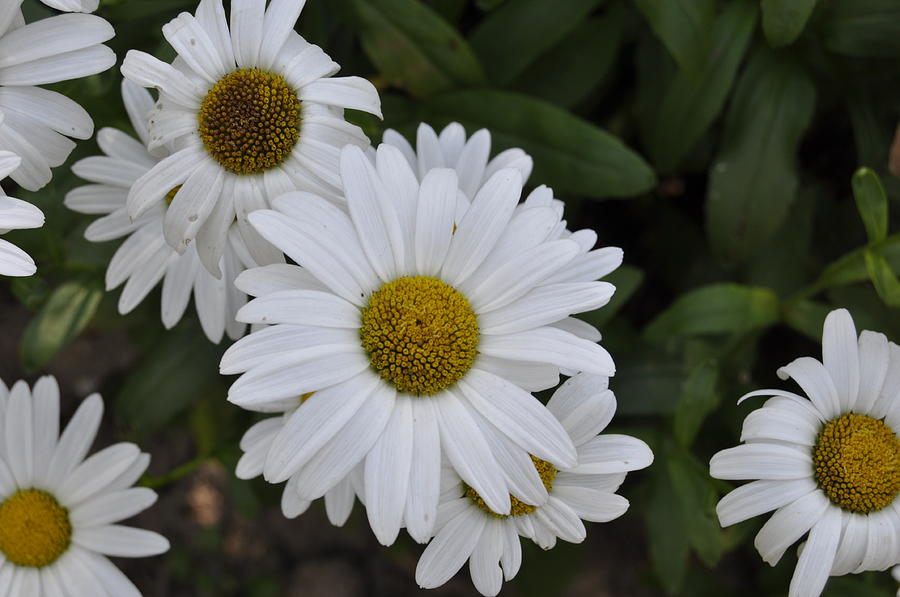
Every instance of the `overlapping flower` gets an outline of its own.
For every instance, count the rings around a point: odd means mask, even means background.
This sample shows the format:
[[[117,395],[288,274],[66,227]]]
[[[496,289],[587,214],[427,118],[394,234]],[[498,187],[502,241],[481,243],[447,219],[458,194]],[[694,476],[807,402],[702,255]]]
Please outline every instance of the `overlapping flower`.
[[[900,348],[882,334],[864,330],[858,337],[849,312],[840,309],[828,314],[823,333],[823,360],[804,356],[777,370],[781,379],[794,378],[807,397],[779,389],[758,390],[742,397],[771,396],[764,406],[746,417],[742,433],[743,445],[720,452],[711,459],[710,474],[719,479],[754,480],[730,492],[716,507],[720,520],[726,526],[775,510],[755,538],[755,546],[765,561],[775,566],[790,546],[807,536],[790,587],[790,597],[819,595],[829,577],[871,570],[884,570],[900,562],[900,438]]]

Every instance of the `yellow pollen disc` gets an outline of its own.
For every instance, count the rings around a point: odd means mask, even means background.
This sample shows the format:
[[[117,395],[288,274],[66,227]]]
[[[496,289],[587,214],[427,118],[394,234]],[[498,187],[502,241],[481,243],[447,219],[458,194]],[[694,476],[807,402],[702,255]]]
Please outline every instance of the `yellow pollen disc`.
[[[361,342],[376,372],[402,392],[415,395],[431,395],[452,386],[470,369],[476,357],[479,340],[479,330],[476,316],[465,296],[451,286],[435,278],[423,276],[401,278],[385,284],[372,294],[362,312]]]
[[[178,191],[181,189],[182,185],[178,185],[172,189],[165,195],[164,199],[167,205],[171,205]]]
[[[553,465],[532,455],[531,458],[534,465],[540,476],[542,483],[548,492],[552,489],[553,483],[558,471]],[[511,507],[509,516],[520,516],[527,514],[533,513],[538,507],[524,502],[510,494]],[[480,509],[497,518],[507,518],[508,516],[499,514],[490,509],[478,493],[472,488],[466,485],[465,495],[473,501]]]
[[[217,81],[207,93],[201,105],[198,116],[200,137],[208,153],[225,169],[236,174],[257,174],[282,164],[290,154],[298,140],[301,122],[301,103],[296,93],[282,76],[252,68],[233,71]]]
[[[53,496],[40,489],[19,490],[0,505],[0,550],[9,561],[18,566],[39,568],[52,564],[67,550],[70,544],[72,529],[67,510],[60,505]]]
[[[860,513],[870,513],[888,506],[900,491],[900,439],[883,421],[864,415],[849,413],[827,423],[817,437],[813,460],[816,478],[819,485],[832,502],[845,510]]]

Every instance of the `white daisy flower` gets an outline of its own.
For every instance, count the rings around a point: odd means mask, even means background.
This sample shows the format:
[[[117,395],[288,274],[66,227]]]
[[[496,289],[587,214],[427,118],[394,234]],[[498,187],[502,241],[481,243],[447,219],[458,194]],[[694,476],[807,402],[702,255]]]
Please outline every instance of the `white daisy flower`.
[[[340,148],[349,143],[365,148],[369,143],[361,129],[344,121],[343,108],[353,108],[380,115],[380,100],[372,84],[359,77],[330,77],[340,69],[319,47],[310,44],[292,30],[305,0],[272,0],[266,10],[266,0],[232,0],[230,32],[221,0],[201,0],[195,16],[184,12],[163,28],[163,34],[179,55],[171,66],[134,49],[128,53],[121,70],[128,79],[160,90],[160,98],[150,124],[150,150],[167,143],[178,143],[178,150],[136,181],[128,197],[129,214],[136,218],[152,208],[170,189],[183,184],[164,220],[167,242],[182,253],[196,236],[220,238],[235,215],[247,246],[258,263],[270,263],[281,256],[247,224],[247,213],[269,206],[273,197],[298,189],[340,200],[338,165]],[[224,242],[202,243],[196,249],[207,268],[214,272]]]
[[[519,169],[523,182],[528,180],[533,166],[533,159],[520,148],[512,148],[504,151],[490,160],[491,146],[491,136],[489,131],[485,129],[479,130],[467,139],[464,127],[458,123],[450,123],[439,134],[428,124],[422,123],[418,126],[415,150],[401,134],[390,128],[383,134],[383,142],[400,149],[413,171],[420,181],[432,168],[450,168],[456,171],[459,182],[459,189],[470,199],[475,196],[478,189],[495,173],[504,168]]]
[[[6,196],[0,187],[0,234],[16,229],[40,228],[44,222],[44,215],[38,208],[24,201]],[[32,258],[25,252],[8,241],[0,239],[0,275],[9,276],[29,276],[35,273],[36,267]],[[6,177],[19,166],[21,159],[11,152],[0,151],[0,181]],[[0,112],[0,126],[4,117]]]
[[[102,215],[85,230],[85,238],[96,243],[127,236],[113,257],[106,272],[107,291],[125,284],[118,305],[119,312],[125,314],[134,309],[158,283],[162,280],[161,319],[166,328],[171,328],[182,318],[192,294],[202,328],[212,342],[218,343],[226,332],[231,339],[242,337],[246,326],[234,319],[238,309],[246,303],[247,297],[234,286],[233,282],[246,265],[255,266],[245,247],[235,223],[225,222],[227,236],[214,238],[200,237],[198,244],[222,242],[224,246],[219,249],[218,278],[201,265],[195,245],[180,254],[165,242],[164,223],[173,196],[177,196],[178,188],[173,188],[142,216],[133,221],[128,215],[126,201],[129,190],[136,180],[156,166],[161,160],[147,152],[148,131],[144,115],[154,106],[149,92],[134,83],[123,81],[122,94],[129,117],[140,138],[140,142],[116,129],[104,128],[98,132],[97,141],[105,155],[82,159],[73,165],[73,173],[93,183],[73,189],[65,198],[66,206],[80,213]],[[169,150],[162,148],[164,157]]]
[[[127,577],[110,562],[107,557],[142,557],[160,554],[170,549],[168,541],[157,533],[116,524],[150,507],[157,499],[156,493],[148,488],[132,487],[148,466],[150,457],[132,443],[117,443],[85,459],[97,432],[103,412],[103,401],[97,393],[85,399],[64,431],[59,433],[59,389],[54,377],[39,378],[32,391],[22,380],[9,389],[0,381],[0,594],[12,596],[46,596],[95,597],[100,594],[120,597],[139,597],[140,593]]]
[[[559,468],[535,457],[523,464],[532,476],[539,477],[549,492],[549,499],[542,505],[535,506],[511,496],[512,508],[508,515],[496,514],[474,490],[461,483],[453,475],[445,476],[446,487],[442,494],[435,537],[422,554],[416,570],[416,580],[422,588],[434,588],[448,582],[468,559],[471,578],[478,591],[487,597],[498,594],[504,580],[511,580],[518,572],[521,561],[520,536],[531,539],[544,549],[551,549],[558,539],[578,544],[587,536],[583,521],[606,522],[621,516],[628,509],[629,501],[615,493],[624,480],[627,472],[645,468],[653,462],[652,450],[643,441],[626,435],[600,434],[612,419],[616,408],[616,401],[606,377],[582,374],[571,378],[556,391],[547,406],[569,434],[577,449],[578,461],[575,467]]]
[[[711,459],[710,472],[714,478],[733,480],[755,480],[727,494],[716,507],[721,524],[727,526],[776,509],[756,537],[755,546],[765,561],[774,566],[792,544],[808,534],[790,585],[790,596],[819,596],[829,577],[871,570],[884,570],[900,561],[900,438],[900,349],[882,334],[863,330],[858,339],[852,318],[844,308],[830,312],[823,328],[823,362],[810,357],[799,358],[778,370],[780,379],[794,378],[808,398],[776,388],[752,392],[741,399],[760,395],[773,396],[745,419],[741,438],[746,444],[719,452]]]
[[[112,26],[100,17],[84,14],[66,14],[53,16],[25,25],[20,8],[21,0],[4,0],[0,5],[0,109],[6,116],[0,128],[0,149],[12,151],[22,158],[22,163],[10,176],[23,188],[34,191],[46,185],[52,178],[51,168],[61,165],[76,145],[69,137],[86,140],[93,134],[93,122],[85,110],[75,102],[59,93],[35,86],[84,77],[104,71],[115,64],[116,58],[112,50],[101,44],[115,36]]]
[[[236,476],[240,479],[248,480],[262,475],[265,463],[270,447],[293,413],[295,408],[279,416],[267,418],[251,426],[241,439],[240,448],[244,453],[236,466]],[[362,488],[363,478],[363,466],[356,466],[352,472],[325,493],[324,500],[327,517],[332,524],[339,527],[343,525],[351,514],[356,497],[364,495]],[[300,496],[297,485],[300,480],[299,475],[293,475],[288,480],[282,493],[281,508],[285,517],[292,519],[306,512],[313,502]]]
[[[602,346],[550,325],[571,314],[598,308],[609,300],[615,288],[606,282],[549,282],[580,253],[577,243],[569,239],[547,241],[542,221],[524,225],[513,217],[523,186],[518,170],[502,169],[483,185],[462,217],[456,217],[459,193],[455,171],[435,168],[419,183],[399,149],[383,144],[378,148],[374,165],[357,146],[342,150],[341,171],[349,215],[326,200],[307,193],[289,193],[274,200],[274,209],[251,213],[250,220],[262,236],[303,267],[281,264],[249,270],[240,275],[236,285],[256,298],[238,312],[239,321],[270,326],[239,341],[225,353],[220,367],[223,374],[244,373],[230,388],[229,401],[252,410],[279,412],[294,407],[298,395],[316,392],[292,414],[272,444],[264,466],[265,479],[276,484],[298,474],[298,490],[305,499],[319,498],[364,460],[365,499],[372,528],[381,542],[391,544],[404,521],[414,539],[428,540],[437,510],[441,455],[445,455],[460,477],[480,494],[495,512],[510,513],[510,485],[527,488],[535,499],[546,499],[546,490],[536,477],[508,467],[507,452],[526,458],[529,453],[562,468],[575,466],[575,448],[564,429],[545,407],[521,386],[555,384],[561,367],[604,375],[615,372],[612,359]],[[584,274],[594,281],[607,272],[599,268]]]

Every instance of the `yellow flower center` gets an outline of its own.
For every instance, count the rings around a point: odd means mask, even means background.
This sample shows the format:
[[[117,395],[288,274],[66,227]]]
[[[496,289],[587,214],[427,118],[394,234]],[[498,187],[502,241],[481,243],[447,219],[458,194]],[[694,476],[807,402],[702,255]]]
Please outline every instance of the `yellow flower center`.
[[[864,415],[849,413],[827,423],[817,437],[813,459],[816,479],[819,485],[832,502],[845,510],[860,513],[870,513],[888,506],[900,490],[900,439],[883,421]]]
[[[222,167],[236,174],[257,174],[282,164],[298,142],[301,122],[301,103],[295,92],[282,76],[265,72],[255,68],[232,71],[215,83],[204,98],[198,116],[200,137],[207,151]]]
[[[479,330],[476,316],[465,296],[451,286],[435,278],[423,276],[401,278],[385,284],[372,294],[362,312],[361,341],[373,367],[382,378],[390,382],[401,392],[416,395],[431,395],[452,386],[470,369],[476,357],[479,340]]]
[[[494,517],[499,518],[506,518],[509,516],[519,516],[532,513],[539,507],[528,504],[520,500],[514,496],[510,494],[511,507],[509,515],[502,515],[497,513],[490,509],[478,493],[472,488],[466,485],[465,495],[473,501],[477,507]],[[553,465],[532,455],[531,458],[534,465],[540,476],[542,483],[548,492],[552,489],[553,483],[558,471]]]
[[[9,561],[18,566],[39,568],[52,564],[69,548],[72,534],[72,529],[67,510],[61,506],[53,496],[40,489],[19,490],[0,505],[0,550]]]

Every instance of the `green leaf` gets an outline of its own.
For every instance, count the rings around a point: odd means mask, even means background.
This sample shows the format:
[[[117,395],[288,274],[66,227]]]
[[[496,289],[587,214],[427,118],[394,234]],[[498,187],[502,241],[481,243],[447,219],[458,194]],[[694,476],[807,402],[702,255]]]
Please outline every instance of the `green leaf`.
[[[726,121],[723,148],[711,167],[706,208],[707,229],[714,249],[727,260],[741,261],[764,244],[783,222],[796,195],[798,180],[796,153],[801,138],[810,122],[815,102],[815,87],[806,72],[783,55],[766,50],[755,56],[740,81]]]
[[[20,346],[20,354],[23,367],[30,372],[37,371],[46,365],[64,346],[78,335],[90,321],[97,309],[103,296],[103,284],[98,280],[71,280],[57,287],[25,329]]]
[[[850,56],[895,58],[900,52],[900,4],[894,0],[833,0],[829,5],[822,28],[824,45],[831,51]]]
[[[715,512],[717,494],[708,473],[708,469],[685,451],[673,448],[668,451],[665,459],[675,495],[680,505],[683,519],[690,544],[708,567],[715,567],[723,554],[726,544],[725,538]]]
[[[675,595],[679,593],[685,579],[690,551],[686,524],[680,508],[673,508],[673,500],[674,490],[667,469],[657,464],[654,468],[653,481],[645,518],[646,530],[649,540],[649,550],[650,558],[656,578],[668,595]]]
[[[866,250],[865,255],[866,267],[871,280],[880,298],[888,305],[894,307],[900,307],[900,281],[884,257],[873,250]]]
[[[778,321],[779,317],[778,309],[779,305],[778,297],[769,289],[744,286],[728,283],[720,283],[702,287],[686,293],[648,325],[645,331],[646,337],[652,341],[659,341],[671,338],[705,334],[734,333],[742,333],[767,327]]]
[[[128,375],[117,398],[119,411],[130,427],[143,437],[163,427],[177,415],[201,399],[205,393],[212,391],[219,392],[220,399],[224,401],[224,379],[218,373],[218,365],[223,349],[211,344],[195,323],[191,323],[162,334],[147,352],[140,365]]]
[[[699,73],[708,60],[708,49],[710,45],[712,22],[715,16],[715,2],[711,0],[635,0],[635,4],[644,15],[652,28],[682,69],[694,73]]]
[[[656,124],[648,129],[648,143],[653,160],[660,171],[669,172],[678,167],[682,161],[721,113],[733,84],[737,72],[755,28],[757,16],[757,5],[749,0],[742,0],[728,4],[713,25],[711,54],[715,59],[709,60],[698,75],[680,71],[665,90],[662,101],[653,113]]]
[[[818,0],[762,0],[763,30],[769,44],[774,47],[778,47],[790,44],[801,34]]]
[[[656,176],[641,157],[613,136],[588,122],[543,101],[512,92],[485,90],[474,90],[442,94],[431,99],[424,106],[424,119],[438,125],[456,121],[462,123],[471,132],[480,128],[489,128],[497,149],[521,147],[535,159],[535,170],[533,179],[552,186],[557,193],[566,192],[594,197],[625,197],[639,194],[653,188]]]
[[[465,39],[433,10],[417,0],[342,0],[351,4],[364,51],[390,83],[407,89],[414,95],[425,97],[438,91],[455,88],[480,86],[485,83],[484,75],[478,60]]]
[[[822,331],[825,318],[832,309],[830,306],[808,300],[799,300],[785,305],[783,312],[784,322],[793,329],[803,334],[814,341],[820,342],[822,337]]]
[[[545,0],[516,0],[506,2],[480,22],[470,37],[472,46],[482,62],[490,80],[501,86],[513,81],[544,53],[566,38],[603,0],[567,0],[563,2],[549,3]]]
[[[681,445],[687,447],[692,444],[706,416],[718,406],[721,400],[721,396],[717,388],[719,376],[718,362],[712,358],[700,363],[693,368],[684,383],[678,402],[673,421],[674,433],[676,438]]]
[[[866,229],[868,237],[870,243],[880,243],[886,239],[888,228],[888,204],[886,194],[877,174],[869,168],[860,168],[854,175],[852,179],[853,192],[857,207]]]
[[[615,5],[617,8],[602,16],[586,20],[559,44],[541,57],[511,85],[514,89],[543,98],[564,107],[571,107],[582,101],[605,80],[622,45],[626,15],[623,5]],[[560,64],[566,64],[565,68],[560,68]]]

